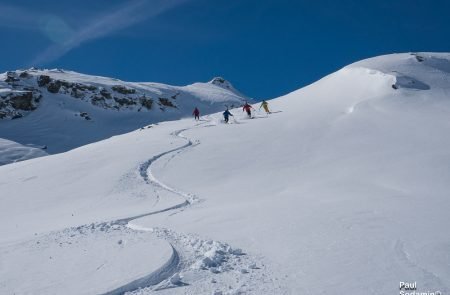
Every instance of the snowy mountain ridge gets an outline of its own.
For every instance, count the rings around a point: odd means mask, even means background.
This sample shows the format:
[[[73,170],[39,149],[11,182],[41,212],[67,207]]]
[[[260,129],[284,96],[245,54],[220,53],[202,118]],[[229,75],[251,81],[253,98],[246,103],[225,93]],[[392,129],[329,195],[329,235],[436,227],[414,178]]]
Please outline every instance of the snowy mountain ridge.
[[[129,110],[134,111],[165,111],[169,108],[178,109],[177,96],[188,93],[192,94],[203,101],[207,101],[212,104],[219,102],[242,103],[246,97],[240,93],[225,79],[217,77],[207,83],[197,83],[186,86],[171,86],[158,83],[132,82],[126,82],[111,78],[81,74],[76,72],[58,69],[48,70],[39,70],[32,68],[28,70],[19,70],[0,74],[0,88],[2,101],[0,112],[0,119],[17,119],[38,108],[42,97],[47,94],[62,94],[91,104],[100,108],[121,111]],[[220,96],[211,95],[204,97],[201,92],[201,88],[211,91],[215,89],[211,85],[217,86],[225,90]]]
[[[225,79],[218,77],[206,83],[196,83],[185,86],[172,86],[158,83],[138,82],[126,82],[111,78],[87,75],[59,69],[43,70],[32,68],[28,70],[19,70],[0,74],[0,137],[24,144],[47,146],[50,153],[61,152],[89,143],[136,129],[149,124],[191,116],[194,107],[198,107],[203,114],[216,112],[227,107],[239,106],[250,99],[238,91]]]

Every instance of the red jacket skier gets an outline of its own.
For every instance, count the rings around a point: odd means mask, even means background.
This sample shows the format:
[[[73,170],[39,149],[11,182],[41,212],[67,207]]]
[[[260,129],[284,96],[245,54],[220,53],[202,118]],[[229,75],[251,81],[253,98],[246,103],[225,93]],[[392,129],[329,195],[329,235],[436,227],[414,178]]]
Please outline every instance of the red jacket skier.
[[[247,111],[246,112],[250,119],[251,117],[251,110],[253,107],[246,102],[244,106],[243,107],[243,111]]]
[[[195,117],[195,120],[199,120],[200,111],[199,111],[197,107],[196,106],[193,112],[193,116]]]

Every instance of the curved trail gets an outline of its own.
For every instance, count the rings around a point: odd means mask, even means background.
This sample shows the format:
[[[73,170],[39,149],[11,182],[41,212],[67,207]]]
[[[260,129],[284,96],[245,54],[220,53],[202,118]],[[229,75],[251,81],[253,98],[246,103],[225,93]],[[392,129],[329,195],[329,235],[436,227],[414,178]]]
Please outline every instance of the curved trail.
[[[198,124],[190,128],[185,128],[172,132],[171,135],[181,138],[187,141],[187,143],[183,145],[156,155],[139,166],[139,172],[142,178],[149,184],[184,198],[183,202],[173,206],[156,211],[154,211],[118,220],[112,223],[113,224],[121,226],[125,226],[133,230],[139,230],[141,229],[129,225],[129,222],[147,216],[153,215],[178,209],[181,209],[200,201],[194,194],[186,193],[165,184],[156,178],[151,171],[151,165],[163,157],[172,153],[180,152],[190,147],[194,147],[201,143],[198,141],[194,142],[181,134],[186,131],[210,122],[208,119],[206,122]],[[180,253],[172,243],[166,239],[172,248],[172,255],[169,261],[157,270],[146,276],[135,280],[129,283],[103,294],[111,295],[116,294],[121,294],[143,288],[157,285],[171,277],[181,270],[182,264],[180,257]],[[158,238],[163,238],[160,233]],[[166,232],[164,230],[159,233]],[[207,125],[211,126],[215,125]]]
[[[146,183],[152,185],[156,189],[168,192],[182,198],[183,202],[167,208],[115,221],[114,223],[126,229],[138,232],[150,232],[158,238],[165,240],[172,247],[172,256],[167,263],[157,270],[148,275],[126,284],[106,293],[107,295],[128,293],[132,294],[149,294],[157,291],[162,292],[174,288],[188,285],[182,281],[183,274],[189,277],[189,292],[193,294],[202,294],[214,292],[233,292],[237,294],[250,292],[257,294],[285,294],[276,279],[262,262],[262,258],[245,254],[241,249],[232,247],[226,243],[214,240],[206,240],[192,234],[178,233],[172,230],[163,228],[143,228],[130,222],[139,218],[175,210],[182,210],[201,201],[196,195],[179,190],[164,183],[155,176],[152,171],[152,165],[166,156],[170,156],[166,161],[170,161],[176,156],[188,149],[199,145],[200,141],[194,141],[183,135],[183,132],[197,128],[202,128],[216,126],[211,118],[207,117],[206,121],[199,123],[192,127],[176,130],[170,135],[186,140],[185,144],[154,156],[139,166],[139,173]]]
[[[150,168],[152,164],[164,156],[173,153],[182,151],[190,147],[194,147],[200,143],[199,141],[193,142],[188,138],[182,135],[182,132],[192,129],[193,128],[184,128],[171,133],[171,135],[187,140],[187,143],[181,146],[162,153],[153,157],[149,160],[142,164],[139,169],[141,177],[148,183],[157,187],[175,194],[185,199],[185,203],[184,201],[183,204],[188,205],[192,204],[198,201],[198,199],[195,195],[188,193],[183,192],[179,190],[169,186],[158,180],[152,173]],[[199,124],[194,127],[201,125]]]
[[[225,292],[261,294],[282,294],[286,293],[276,277],[263,262],[263,258],[248,255],[238,248],[233,248],[229,244],[215,240],[206,240],[192,234],[180,233],[164,228],[144,228],[129,222],[140,218],[165,212],[179,210],[179,212],[201,201],[196,195],[179,190],[164,183],[155,176],[152,171],[152,165],[168,155],[167,163],[182,152],[199,145],[200,141],[194,141],[183,135],[183,132],[197,128],[215,127],[217,123],[207,115],[206,120],[191,127],[177,130],[171,133],[172,136],[183,139],[187,142],[180,146],[161,153],[139,165],[139,174],[146,183],[153,186],[157,195],[157,190],[162,190],[183,198],[183,202],[167,208],[115,221],[114,224],[128,230],[139,232],[150,232],[158,238],[166,241],[172,247],[172,256],[166,264],[150,274],[119,287],[104,294],[152,294],[156,291],[163,292],[175,288],[189,285],[189,292],[193,294],[217,293]],[[183,276],[188,278],[190,285],[182,281]]]
[[[162,266],[157,270],[148,275],[141,278],[135,280],[127,284],[117,288],[113,290],[103,294],[104,295],[110,295],[123,294],[127,292],[131,292],[137,289],[158,284],[164,280],[172,276],[179,268],[180,262],[180,258],[178,253],[172,245],[172,255],[170,259]]]
[[[157,202],[163,197],[166,208],[160,203],[154,210],[122,218],[69,227],[47,233],[27,242],[27,246],[33,251],[28,256],[38,259],[52,271],[65,271],[76,279],[62,281],[56,286],[52,280],[47,281],[46,273],[40,273],[38,287],[44,289],[62,288],[69,290],[76,287],[81,293],[144,295],[157,293],[162,295],[183,294],[245,293],[256,294],[286,294],[281,289],[276,275],[265,266],[261,256],[248,255],[241,250],[219,240],[206,239],[195,234],[180,232],[165,228],[154,227],[151,219],[137,222],[132,222],[143,217],[159,214],[157,220],[171,217],[174,213],[179,213],[193,205],[198,204],[201,200],[192,193],[184,192],[160,180],[154,173],[155,168],[165,170],[167,164],[182,153],[198,146],[200,142],[186,137],[183,132],[199,128],[212,127],[218,124],[215,118],[196,123],[178,124],[176,130],[164,128],[159,133],[166,143],[159,146],[167,149],[132,167],[124,181],[129,181],[132,185],[131,190],[127,184],[121,194],[127,195],[139,189],[144,192],[155,191]],[[169,223],[177,224],[187,220],[178,218]],[[69,270],[73,264],[78,272],[72,274]],[[73,255],[69,261],[67,254]],[[178,139],[173,142],[172,137]]]

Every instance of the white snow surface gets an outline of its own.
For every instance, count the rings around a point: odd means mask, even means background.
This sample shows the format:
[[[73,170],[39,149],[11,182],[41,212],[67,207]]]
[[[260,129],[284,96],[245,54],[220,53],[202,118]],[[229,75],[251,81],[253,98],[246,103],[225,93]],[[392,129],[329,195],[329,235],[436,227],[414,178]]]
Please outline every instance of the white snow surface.
[[[399,282],[417,282],[417,291],[450,293],[450,237],[447,233],[450,204],[450,137],[450,53],[419,53],[381,56],[355,63],[309,86],[269,102],[272,114],[254,113],[254,119],[246,119],[241,109],[234,109],[231,124],[222,124],[221,113],[203,117],[200,122],[187,119],[162,123],[75,149],[68,152],[0,167],[0,294],[93,294],[97,293],[122,294],[273,294],[398,294]]]
[[[7,164],[26,160],[47,155],[47,154],[42,148],[30,146],[23,145],[12,141],[0,138],[0,165],[4,165]]]

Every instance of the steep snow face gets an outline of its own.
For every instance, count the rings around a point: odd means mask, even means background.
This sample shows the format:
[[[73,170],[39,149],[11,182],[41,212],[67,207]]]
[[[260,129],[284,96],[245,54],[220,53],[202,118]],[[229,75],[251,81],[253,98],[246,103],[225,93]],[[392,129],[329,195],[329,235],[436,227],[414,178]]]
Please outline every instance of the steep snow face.
[[[256,111],[253,119],[248,119],[241,109],[233,109],[234,119],[230,124],[222,124],[221,113],[203,117],[199,123],[187,119],[158,124],[60,154],[0,167],[0,215],[9,222],[0,223],[0,290],[4,293],[27,293],[29,286],[18,283],[22,277],[21,269],[27,269],[27,278],[35,278],[36,290],[46,290],[49,285],[59,291],[72,286],[71,294],[85,294],[92,290],[127,290],[135,294],[186,294],[338,294],[397,293],[399,282],[416,281],[419,292],[440,291],[444,294],[450,291],[449,236],[445,234],[450,223],[450,175],[448,167],[450,160],[450,114],[448,54],[420,53],[382,56],[353,64],[309,86],[269,102],[270,115]],[[112,245],[98,258],[86,263],[100,280],[86,280],[86,284],[73,286],[58,269],[70,264],[72,277],[85,280],[83,264],[72,263],[82,255],[70,243],[77,239],[90,254],[118,239],[123,233],[125,243]],[[147,276],[135,259],[148,243],[164,262],[145,253]],[[126,280],[119,280],[111,268],[103,270],[101,260],[115,268],[119,254],[131,257],[121,263],[119,272],[126,274]],[[159,239],[169,244],[173,250],[157,243],[151,239]],[[47,255],[57,252],[57,261],[49,260]],[[29,269],[31,258],[40,268]],[[49,274],[46,279],[38,273],[42,268]]]
[[[110,78],[85,75],[75,72],[60,70],[32,70],[8,72],[0,75],[0,136],[24,144],[46,145],[50,153],[62,152],[92,142],[136,129],[142,126],[167,120],[172,120],[190,116],[194,107],[198,107],[203,114],[219,111],[228,106],[239,106],[246,98],[227,81],[222,79],[220,83],[197,83],[186,86],[172,86],[155,83],[132,83]]]

